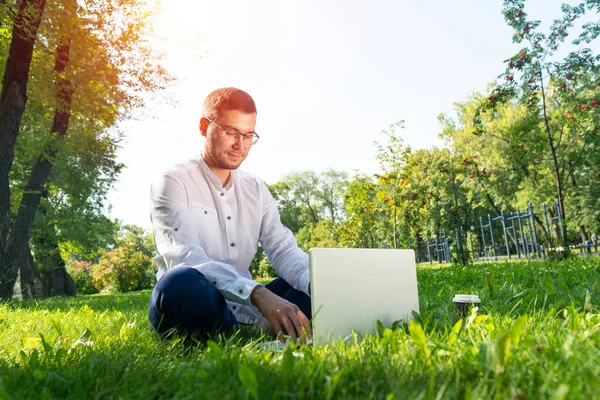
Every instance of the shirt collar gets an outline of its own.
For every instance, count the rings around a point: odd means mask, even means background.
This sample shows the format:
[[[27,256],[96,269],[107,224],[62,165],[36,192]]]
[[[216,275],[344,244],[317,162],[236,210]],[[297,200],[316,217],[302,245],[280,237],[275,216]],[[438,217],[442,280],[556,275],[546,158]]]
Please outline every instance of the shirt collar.
[[[202,154],[195,158],[201,168],[205,176],[212,185],[218,190],[222,190],[229,191],[233,187],[234,179],[236,174],[236,170],[231,170],[231,176],[227,185],[223,187],[222,183],[220,180],[210,169],[203,158]]]

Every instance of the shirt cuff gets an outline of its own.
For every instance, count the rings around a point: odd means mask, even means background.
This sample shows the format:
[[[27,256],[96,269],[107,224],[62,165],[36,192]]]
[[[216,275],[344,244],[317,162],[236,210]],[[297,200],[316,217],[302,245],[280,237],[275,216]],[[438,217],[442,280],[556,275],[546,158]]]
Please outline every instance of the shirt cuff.
[[[251,305],[250,295],[254,289],[258,286],[264,286],[259,283],[249,279],[242,277],[236,279],[221,286],[217,283],[216,287],[227,299],[241,304]]]
[[[300,277],[299,282],[299,286],[302,291],[309,296],[310,296],[308,289],[310,281],[310,275],[308,270]]]

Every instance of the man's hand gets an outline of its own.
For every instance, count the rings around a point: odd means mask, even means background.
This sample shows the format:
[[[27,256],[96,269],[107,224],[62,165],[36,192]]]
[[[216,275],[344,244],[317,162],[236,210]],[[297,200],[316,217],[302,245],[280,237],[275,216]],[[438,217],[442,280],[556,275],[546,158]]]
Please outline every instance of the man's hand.
[[[250,297],[251,302],[255,305],[271,325],[279,340],[285,342],[284,335],[284,331],[287,332],[294,342],[299,338],[302,343],[306,343],[306,339],[313,337],[308,319],[296,305],[278,296],[263,286],[256,286]]]

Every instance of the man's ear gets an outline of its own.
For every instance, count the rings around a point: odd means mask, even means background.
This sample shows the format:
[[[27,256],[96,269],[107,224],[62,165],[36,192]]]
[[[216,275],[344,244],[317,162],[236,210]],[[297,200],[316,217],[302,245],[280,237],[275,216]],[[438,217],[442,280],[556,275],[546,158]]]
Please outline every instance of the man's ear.
[[[209,124],[209,122],[205,117],[201,117],[200,121],[199,122],[199,129],[203,137],[206,137],[207,133],[207,129]]]

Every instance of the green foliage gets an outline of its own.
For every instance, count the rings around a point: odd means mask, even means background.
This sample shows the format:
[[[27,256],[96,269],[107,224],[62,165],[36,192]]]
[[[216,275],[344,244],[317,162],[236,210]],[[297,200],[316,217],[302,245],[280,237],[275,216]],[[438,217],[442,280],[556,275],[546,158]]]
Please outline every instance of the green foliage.
[[[383,240],[381,231],[379,228],[379,213],[377,213],[376,196],[376,186],[369,177],[362,175],[357,175],[353,180],[348,183],[347,191],[344,197],[344,201],[347,217],[341,226],[338,231],[340,246],[363,248],[374,248],[379,247]]]
[[[472,251],[465,246],[464,248],[453,247],[450,252],[451,256],[451,262],[454,264],[459,265],[463,267],[467,267],[473,265],[473,258]]]
[[[88,261],[75,261],[69,265],[68,272],[73,279],[75,283],[77,293],[81,295],[92,294],[98,293],[99,290],[94,286],[92,276],[92,262]]]
[[[266,257],[264,250],[259,246],[257,252],[251,262],[249,267],[249,271],[250,273],[253,278],[259,276],[259,272],[258,271],[260,262],[263,257]]]
[[[135,251],[135,249],[126,245],[121,245],[115,249],[108,251],[103,251],[100,258],[100,261],[92,266],[92,281],[94,286],[109,291],[125,292],[152,288],[155,282],[155,275],[156,271],[153,268],[154,264],[152,259],[140,251]]]
[[[568,248],[557,248],[553,249],[549,249],[546,253],[547,259],[551,261],[561,261],[566,260],[575,256],[572,251]]]
[[[312,224],[316,224],[323,219],[330,219],[335,225],[345,218],[343,200],[348,178],[347,172],[337,171],[329,169],[317,174],[311,171],[295,172],[283,177],[280,181],[272,185],[267,186],[278,203],[282,223],[296,234],[303,228]]]
[[[63,0],[46,3],[31,63],[27,91],[28,101],[14,153],[15,157],[8,179],[10,186],[10,210],[2,210],[2,217],[8,226],[18,210],[33,209],[19,206],[34,163],[39,159],[47,160],[52,166],[51,174],[42,190],[43,218],[36,218],[33,242],[36,256],[50,267],[59,261],[58,247],[65,253],[76,252],[75,258],[92,258],[98,255],[99,248],[106,247],[114,232],[112,221],[104,217],[106,196],[123,166],[116,161],[116,153],[122,134],[113,129],[116,123],[131,116],[133,111],[143,105],[143,92],[153,92],[164,88],[172,79],[160,65],[161,55],[155,53],[146,39],[150,28],[149,24],[153,3],[134,0],[115,3],[94,0],[83,2]],[[11,39],[10,28],[16,9],[11,2],[0,7],[0,60],[4,70],[6,63],[6,50]],[[68,132],[54,132],[54,117],[63,114],[68,122]],[[55,238],[50,242],[34,235],[54,230]],[[10,147],[5,153],[12,155],[14,150]],[[63,68],[55,67],[61,63],[66,63]],[[9,231],[3,230],[3,236],[9,235]],[[57,63],[57,53],[62,56]]]
[[[565,4],[561,7],[562,15],[553,21],[547,34],[539,31],[540,21],[530,20],[524,10],[525,0],[505,0],[503,14],[507,23],[514,31],[513,42],[523,46],[515,55],[505,60],[507,70],[499,76],[500,81],[492,90],[490,96],[477,107],[473,116],[473,133],[478,136],[485,135],[489,130],[486,120],[499,113],[499,107],[514,101],[524,108],[529,127],[516,132],[520,140],[513,149],[527,158],[526,152],[531,148],[528,144],[533,143],[536,150],[543,142],[546,158],[534,158],[537,162],[544,161],[540,169],[552,176],[562,215],[569,216],[565,210],[566,199],[574,195],[569,192],[577,189],[577,176],[587,174],[580,169],[589,158],[597,153],[600,107],[598,84],[600,80],[600,55],[595,54],[590,47],[584,47],[597,37],[598,25],[594,23],[586,23],[581,26],[581,32],[565,50],[569,53],[560,61],[557,56],[558,47],[568,46],[567,40],[568,32],[575,28],[575,22],[587,12],[599,10],[597,1],[585,1],[574,6]],[[501,135],[512,141],[511,132],[507,131]]]
[[[600,259],[592,257],[556,262],[512,262],[477,264],[469,268],[422,268],[418,270],[420,313],[409,326],[381,327],[379,335],[356,337],[348,343],[336,342],[323,349],[307,346],[274,353],[258,349],[254,344],[273,338],[236,332],[227,337],[213,337],[210,342],[187,344],[179,339],[163,341],[148,328],[146,313],[149,291],[112,295],[80,296],[76,298],[57,298],[42,302],[14,300],[0,305],[0,373],[2,390],[15,398],[85,398],[89,397],[182,398],[197,395],[209,398],[471,398],[558,398],[587,399],[599,393],[600,321]],[[452,300],[455,293],[477,293],[482,300],[481,306],[463,319],[457,315]],[[495,293],[492,297],[485,282],[488,274],[493,281]]]
[[[257,272],[257,276],[262,277],[276,277],[277,275],[273,267],[268,258],[268,257],[264,256],[261,260],[259,264]]]
[[[101,251],[99,262],[91,266],[91,278],[93,286],[99,290],[123,292],[152,288],[155,283],[156,268],[153,261],[154,249],[152,234],[146,234],[142,228],[134,225],[125,225],[119,232],[114,249]]]
[[[297,242],[300,248],[307,252],[312,248],[332,248],[339,247],[336,233],[339,226],[335,226],[329,218],[325,220],[322,220],[315,224],[311,224],[302,228],[296,236]]]

